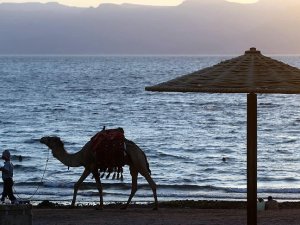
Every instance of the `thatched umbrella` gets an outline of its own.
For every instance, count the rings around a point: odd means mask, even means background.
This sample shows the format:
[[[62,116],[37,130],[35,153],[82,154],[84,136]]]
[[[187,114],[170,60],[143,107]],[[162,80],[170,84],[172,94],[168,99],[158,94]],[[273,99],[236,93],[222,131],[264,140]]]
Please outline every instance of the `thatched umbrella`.
[[[174,79],[151,87],[146,87],[146,91],[171,92],[195,92],[218,93],[247,93],[247,224],[252,225],[257,224],[257,207],[256,203],[257,199],[257,93],[300,94],[300,70],[284,63],[265,56],[254,48],[249,49],[244,55],[228,60],[222,62],[214,66],[206,68],[196,72],[183,76]]]

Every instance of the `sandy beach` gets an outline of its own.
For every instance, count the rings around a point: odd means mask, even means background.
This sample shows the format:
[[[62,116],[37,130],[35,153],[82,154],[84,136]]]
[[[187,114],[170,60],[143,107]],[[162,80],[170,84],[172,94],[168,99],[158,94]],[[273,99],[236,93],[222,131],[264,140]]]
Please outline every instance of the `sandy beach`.
[[[144,209],[130,209],[126,210],[110,209],[101,211],[92,209],[33,209],[33,225],[88,225],[86,224],[93,225],[99,224],[104,225],[121,225],[125,224],[138,225],[200,225],[233,225],[246,224],[246,210],[238,209],[239,210],[229,209],[168,209],[164,208],[157,211],[143,208]],[[258,224],[263,225],[300,225],[300,209],[283,209],[276,211],[267,211],[258,213]]]
[[[156,211],[152,210],[150,206],[138,207],[132,206],[126,210],[122,210],[116,207],[108,207],[103,210],[97,210],[93,207],[85,208],[76,208],[72,209],[66,208],[40,208],[34,207],[32,211],[33,217],[33,225],[87,225],[85,224],[94,225],[98,224],[105,225],[121,225],[125,224],[138,225],[205,225],[233,225],[246,224],[246,208],[224,207],[227,209],[220,209],[217,203],[215,209],[206,207],[202,208],[170,207],[165,207],[163,206]],[[287,204],[282,204],[280,210],[273,210],[258,212],[258,225],[300,225],[300,208],[298,207],[298,203],[285,203]],[[221,207],[225,206],[222,202]]]

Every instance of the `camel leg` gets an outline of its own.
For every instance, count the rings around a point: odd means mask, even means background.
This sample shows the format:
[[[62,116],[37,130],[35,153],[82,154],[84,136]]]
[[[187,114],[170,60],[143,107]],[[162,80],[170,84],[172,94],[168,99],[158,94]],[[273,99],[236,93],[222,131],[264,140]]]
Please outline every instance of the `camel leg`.
[[[85,169],[82,174],[78,181],[75,183],[74,188],[73,198],[71,206],[73,207],[75,204],[77,193],[80,186],[86,178],[90,173],[90,171],[86,169]]]
[[[144,176],[147,181],[149,184],[153,192],[154,200],[155,201],[153,210],[157,210],[158,208],[157,192],[156,191],[156,184],[153,180],[149,173],[144,171],[138,171],[140,172],[142,176]]]
[[[95,179],[97,188],[99,193],[100,199],[100,207],[96,208],[98,209],[101,209],[102,211],[103,207],[103,190],[100,178],[100,175],[98,171],[94,171],[96,172],[93,172],[93,175]]]
[[[130,173],[132,178],[131,193],[127,202],[125,206],[122,207],[122,209],[126,209],[131,201],[137,190],[137,185],[138,171],[132,166],[130,166]]]

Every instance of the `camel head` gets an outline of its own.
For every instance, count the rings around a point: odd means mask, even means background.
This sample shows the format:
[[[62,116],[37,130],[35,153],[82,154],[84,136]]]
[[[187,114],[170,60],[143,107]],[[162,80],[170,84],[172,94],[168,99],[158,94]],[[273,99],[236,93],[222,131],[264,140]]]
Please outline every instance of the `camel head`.
[[[42,137],[40,140],[40,142],[44,144],[50,148],[51,149],[54,156],[57,155],[54,153],[59,153],[59,152],[64,150],[64,144],[59,137],[53,136],[45,136],[47,137]]]

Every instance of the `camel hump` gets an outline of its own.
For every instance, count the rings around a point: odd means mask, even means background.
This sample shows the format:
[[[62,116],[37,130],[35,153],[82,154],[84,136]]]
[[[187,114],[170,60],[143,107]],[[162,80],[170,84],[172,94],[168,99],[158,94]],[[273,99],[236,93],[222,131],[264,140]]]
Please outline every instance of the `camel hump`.
[[[115,129],[111,129],[103,130],[94,135],[91,139],[92,145],[92,151],[95,152],[96,161],[100,168],[102,168],[121,167],[125,165],[125,139],[124,130],[121,128],[117,128]]]

